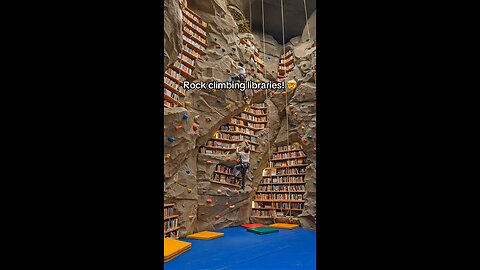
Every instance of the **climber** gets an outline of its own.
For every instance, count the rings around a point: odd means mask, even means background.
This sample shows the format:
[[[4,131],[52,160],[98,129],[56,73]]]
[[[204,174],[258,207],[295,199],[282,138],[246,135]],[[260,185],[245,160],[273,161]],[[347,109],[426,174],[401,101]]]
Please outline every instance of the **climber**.
[[[236,150],[237,157],[238,155],[240,159],[240,163],[234,166],[232,174],[236,177],[237,177],[237,173],[240,171],[242,174],[242,189],[246,188],[245,187],[245,183],[247,172],[249,167],[250,151],[248,141],[246,141],[247,146],[244,147],[243,152],[240,152],[238,146]],[[231,184],[232,182],[234,183],[235,182],[235,178],[231,179]]]
[[[238,76],[230,76],[228,80],[228,82],[231,82],[233,80],[238,80],[243,83],[245,83],[246,79],[246,71],[242,64],[240,62],[237,66],[237,70]],[[248,100],[247,92],[246,89],[240,89],[241,93],[242,92],[244,99],[245,102],[249,101]]]

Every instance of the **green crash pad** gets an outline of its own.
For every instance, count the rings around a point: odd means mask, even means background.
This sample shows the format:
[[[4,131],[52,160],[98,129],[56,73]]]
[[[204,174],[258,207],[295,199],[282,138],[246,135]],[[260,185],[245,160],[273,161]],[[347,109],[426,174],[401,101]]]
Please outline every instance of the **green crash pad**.
[[[266,227],[257,227],[253,228],[249,228],[246,230],[257,234],[266,234],[270,233],[279,232],[279,230],[278,228]]]

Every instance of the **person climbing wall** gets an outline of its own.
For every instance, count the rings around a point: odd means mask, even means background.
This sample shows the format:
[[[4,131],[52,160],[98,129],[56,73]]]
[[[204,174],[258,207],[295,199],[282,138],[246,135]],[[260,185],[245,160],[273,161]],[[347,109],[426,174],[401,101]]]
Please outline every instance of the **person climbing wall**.
[[[237,64],[236,72],[238,75],[229,77],[228,82],[230,82],[233,80],[238,80],[243,83],[245,83],[246,79],[246,71],[242,64],[240,63]],[[244,98],[245,103],[246,102],[248,101],[247,90],[245,89],[240,89]]]
[[[247,173],[249,166],[250,155],[250,151],[248,142],[245,143],[248,145],[243,148],[243,152],[240,152],[238,147],[237,146],[236,153],[237,155],[240,159],[240,163],[234,166],[232,173],[234,176],[231,181],[235,183],[235,177],[237,177],[237,173],[240,172],[242,173],[242,189],[246,188],[245,187],[245,182]]]

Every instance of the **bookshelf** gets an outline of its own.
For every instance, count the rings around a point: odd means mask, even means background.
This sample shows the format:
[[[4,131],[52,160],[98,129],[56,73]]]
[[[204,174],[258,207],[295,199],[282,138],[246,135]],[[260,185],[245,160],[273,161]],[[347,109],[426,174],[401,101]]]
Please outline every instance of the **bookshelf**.
[[[181,86],[185,80],[193,80],[196,78],[192,75],[195,64],[195,60],[201,56],[206,54],[207,40],[206,42],[207,32],[206,33],[207,24],[198,15],[189,8],[186,0],[178,0],[182,7],[183,19],[183,38],[182,49],[173,65],[164,72],[164,108],[171,108],[184,105],[180,99],[185,97],[185,92]]]
[[[261,103],[259,104],[253,104],[249,106],[242,112],[238,115],[233,117],[228,124],[221,126],[219,130],[217,130],[209,141],[207,141],[206,145],[199,148],[199,153],[209,155],[227,155],[236,151],[236,148],[244,141],[248,140],[250,145],[249,147],[252,152],[258,152],[257,148],[259,145],[258,138],[255,133],[267,127],[268,120],[268,116],[266,104]]]
[[[174,212],[174,204],[164,204],[164,238],[168,237],[178,239],[179,237],[179,226],[178,219],[179,215],[175,215]]]
[[[284,54],[281,55],[278,70],[278,79],[282,80],[286,78],[288,74],[289,73],[293,70],[294,66],[294,57],[292,51],[289,51]]]
[[[240,39],[240,44],[242,44],[247,48],[251,48],[250,57],[250,61],[255,64],[256,68],[256,71],[259,73],[263,73],[263,69],[265,64],[263,60],[260,58],[258,49],[252,41],[248,39]]]
[[[286,216],[287,214],[296,215],[300,214],[303,210],[305,201],[304,194],[306,189],[305,184],[305,168],[307,165],[305,161],[307,157],[300,145],[296,142],[295,144],[276,147],[275,152],[273,152],[272,158],[268,163],[268,167],[263,170],[263,178],[259,184],[252,205],[252,217],[260,217],[265,218]]]
[[[234,168],[221,164],[217,164],[214,171],[213,176],[210,182],[221,184],[228,185],[236,187],[240,187],[240,185],[241,177],[237,176],[238,177],[234,177],[232,173],[233,169]]]

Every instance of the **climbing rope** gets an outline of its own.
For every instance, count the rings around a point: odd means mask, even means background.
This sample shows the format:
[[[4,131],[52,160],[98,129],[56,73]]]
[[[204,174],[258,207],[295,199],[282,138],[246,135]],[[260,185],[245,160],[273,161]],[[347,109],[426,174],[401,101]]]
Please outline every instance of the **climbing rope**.
[[[252,3],[252,0],[250,0],[250,23],[249,21],[250,27],[250,32],[252,35],[252,11],[251,7]]]
[[[307,10],[306,6],[306,2],[307,1],[303,0],[304,4],[305,14],[306,21],[307,31],[309,39],[309,42],[311,38],[309,29],[308,18]]]

